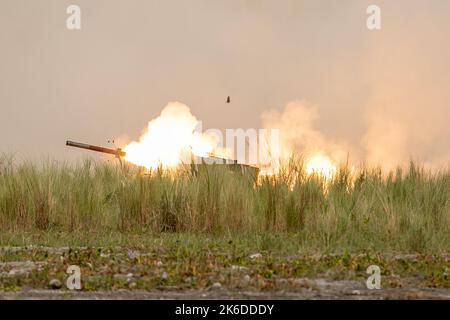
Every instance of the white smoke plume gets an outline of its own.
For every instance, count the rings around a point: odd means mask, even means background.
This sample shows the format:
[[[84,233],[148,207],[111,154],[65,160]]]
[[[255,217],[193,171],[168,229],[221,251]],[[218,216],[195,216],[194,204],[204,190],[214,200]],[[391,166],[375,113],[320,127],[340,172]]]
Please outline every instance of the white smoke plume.
[[[279,129],[280,141],[279,151],[282,159],[288,159],[291,155],[296,154],[301,155],[307,159],[319,155],[329,157],[333,162],[340,163],[347,161],[347,157],[350,151],[350,147],[344,143],[336,140],[331,137],[327,137],[315,127],[315,122],[319,119],[319,115],[317,107],[304,101],[293,101],[288,103],[282,112],[274,109],[264,112],[261,116],[262,127],[269,129]]]

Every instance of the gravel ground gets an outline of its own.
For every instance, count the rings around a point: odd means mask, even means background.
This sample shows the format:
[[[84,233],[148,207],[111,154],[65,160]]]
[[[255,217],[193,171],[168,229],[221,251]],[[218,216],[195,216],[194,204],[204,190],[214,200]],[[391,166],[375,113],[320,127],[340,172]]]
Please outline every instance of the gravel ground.
[[[265,291],[216,289],[179,291],[173,290],[157,290],[147,291],[122,289],[113,291],[95,291],[91,292],[60,290],[39,290],[33,289],[14,292],[0,292],[0,299],[82,299],[147,300],[172,299],[170,300],[211,299],[257,299],[261,300],[268,299],[349,299],[353,300],[368,299],[439,299],[450,300],[450,289],[425,289],[403,288],[394,288],[375,290],[369,290],[363,287],[360,283],[353,281],[329,281],[322,279],[308,280],[315,283],[315,288],[292,290]]]
[[[179,261],[175,258],[166,257],[166,262],[162,263],[154,252],[142,253],[119,247],[107,251],[98,249],[78,248],[76,256],[70,256],[69,247],[0,247],[0,289],[0,299],[143,299],[308,299],[450,299],[450,289],[446,284],[449,256],[441,256],[439,264],[418,255],[400,255],[392,258],[396,261],[401,259],[402,263],[411,263],[410,268],[423,261],[431,261],[425,266],[438,266],[445,276],[443,286],[423,286],[425,277],[417,272],[408,274],[386,276],[386,286],[378,290],[368,290],[364,280],[366,276],[364,270],[359,280],[334,280],[336,275],[343,272],[340,259],[337,270],[311,277],[296,278],[276,277],[259,288],[242,285],[263,278],[259,273],[267,273],[267,264],[274,268],[273,262],[265,262],[265,256],[258,253],[258,258],[253,254],[247,258],[247,266],[229,265],[212,265],[206,269],[211,281],[202,282],[196,287],[186,289],[182,287],[182,283],[168,284],[165,279],[169,276],[164,270],[171,271],[170,267],[178,266]],[[85,277],[84,281],[111,276],[113,283],[110,290],[99,287],[91,287],[87,290],[68,290],[62,281],[56,279],[65,279],[65,269],[76,257],[82,263],[84,268],[90,270],[90,275]],[[160,277],[164,278],[161,285],[150,286],[146,291],[138,287],[130,290],[130,285],[139,279],[137,275],[139,271],[144,271],[153,276],[150,280]],[[235,280],[223,285],[218,281],[226,273]],[[59,283],[58,288],[50,289],[49,283],[51,279]],[[311,267],[322,258],[311,256]],[[289,260],[282,260],[277,268],[290,264]],[[355,275],[355,271],[347,270],[347,276]],[[116,265],[107,267],[114,260]],[[137,264],[136,257],[143,260]],[[116,281],[122,286],[117,288]],[[8,287],[8,282],[14,285]]]

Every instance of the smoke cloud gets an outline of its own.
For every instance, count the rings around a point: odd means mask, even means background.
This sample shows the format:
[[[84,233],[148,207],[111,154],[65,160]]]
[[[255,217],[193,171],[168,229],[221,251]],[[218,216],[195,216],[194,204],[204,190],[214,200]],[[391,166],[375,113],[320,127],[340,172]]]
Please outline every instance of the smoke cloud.
[[[114,137],[123,137],[115,141],[137,141],[149,120],[156,118],[169,101],[180,101],[191,107],[192,114],[203,123],[204,128],[279,128],[284,152],[324,153],[335,161],[347,161],[379,165],[387,170],[415,159],[433,170],[448,166],[450,159],[450,41],[449,1],[435,0],[378,0],[376,4],[381,8],[381,31],[369,31],[366,26],[366,8],[374,2],[367,0],[330,1],[326,0],[246,0],[213,2],[205,0],[181,1],[162,1],[78,0],[82,13],[81,31],[66,29],[66,8],[73,3],[69,0],[53,1],[2,0],[0,7],[0,40],[3,44],[0,59],[0,135],[3,139],[0,145],[0,152],[12,152],[24,157],[50,157],[70,160],[88,155],[82,150],[68,150],[63,143],[68,139],[102,145]],[[226,103],[226,96],[231,96],[231,103]]]
[[[281,112],[275,109],[264,112],[261,116],[261,122],[263,127],[269,129],[279,129],[280,133],[280,140],[279,144],[280,156],[285,159],[294,154],[300,154],[307,158],[319,154],[327,155],[335,162],[345,162],[346,158],[350,151],[350,147],[340,142],[334,141],[332,137],[327,137],[321,132],[315,128],[315,123],[319,118],[318,108],[304,101],[291,101]]]

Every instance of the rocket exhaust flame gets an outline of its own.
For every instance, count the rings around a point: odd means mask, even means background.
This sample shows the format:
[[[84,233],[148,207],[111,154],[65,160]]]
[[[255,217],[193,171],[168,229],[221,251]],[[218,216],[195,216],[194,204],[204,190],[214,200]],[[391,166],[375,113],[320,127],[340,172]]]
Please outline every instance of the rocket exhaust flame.
[[[306,168],[305,166],[306,173],[310,175],[315,174],[322,177],[326,180],[331,180],[338,170],[336,166],[329,157],[319,154],[309,158],[306,162]]]
[[[232,153],[226,148],[222,148],[222,142],[213,134],[202,133],[196,130],[200,122],[191,113],[189,107],[179,102],[170,102],[162,111],[159,116],[149,122],[146,129],[138,140],[130,143],[121,149],[112,149],[75,142],[67,140],[66,145],[114,155],[118,158],[150,170],[160,167],[167,169],[176,167],[181,164],[197,163],[199,158],[206,164],[215,163],[241,165],[238,161],[219,157],[223,155]],[[279,120],[280,115],[276,115],[275,124],[288,139],[284,139],[267,142],[259,149],[249,148],[248,152],[257,152],[260,158],[275,157],[269,166],[261,161],[253,168],[259,171],[261,175],[273,175],[279,172],[281,163],[295,153],[297,140],[307,144],[302,148],[308,155],[305,159],[305,170],[308,175],[316,175],[329,180],[337,173],[337,167],[332,159],[325,151],[325,144],[321,136],[314,132],[307,121],[303,121],[300,133],[298,123],[287,123],[285,119],[293,119],[289,113],[295,112],[298,119],[299,112],[304,114],[311,111],[291,105],[282,116],[282,121]],[[307,149],[309,145],[314,145],[314,150]],[[280,153],[270,150],[282,149]],[[242,129],[237,132],[246,133]]]
[[[149,169],[153,169],[161,166],[165,168],[171,168],[183,163],[190,163],[192,156],[207,157],[214,151],[216,145],[214,139],[195,130],[199,122],[191,113],[187,106],[178,102],[171,102],[164,108],[159,116],[149,122],[145,131],[138,141],[131,142],[122,149],[126,152],[125,160],[129,162]]]

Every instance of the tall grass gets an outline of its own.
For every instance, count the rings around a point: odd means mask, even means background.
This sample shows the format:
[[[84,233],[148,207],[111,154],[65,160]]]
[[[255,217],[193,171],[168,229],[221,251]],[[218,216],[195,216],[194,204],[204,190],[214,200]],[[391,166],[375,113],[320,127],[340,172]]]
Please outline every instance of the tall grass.
[[[0,232],[51,231],[109,231],[126,232],[131,231],[155,233],[166,232],[184,232],[222,234],[234,233],[271,234],[288,232],[298,234],[300,241],[311,246],[332,247],[364,246],[370,248],[388,248],[419,251],[430,249],[450,249],[450,171],[427,172],[412,162],[408,170],[398,170],[383,176],[378,169],[363,168],[353,173],[344,165],[330,182],[321,177],[306,174],[301,160],[292,160],[275,176],[254,177],[250,172],[232,171],[220,165],[206,165],[196,170],[181,169],[174,171],[156,170],[148,174],[139,168],[128,166],[121,167],[87,160],[76,165],[50,161],[16,163],[11,157],[1,156],[0,161]]]

